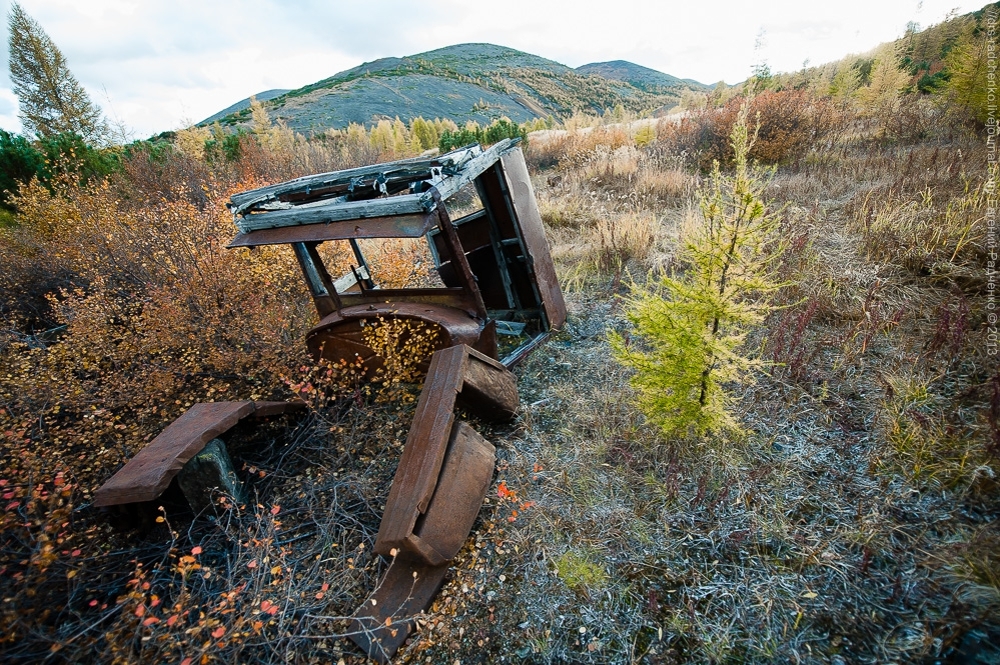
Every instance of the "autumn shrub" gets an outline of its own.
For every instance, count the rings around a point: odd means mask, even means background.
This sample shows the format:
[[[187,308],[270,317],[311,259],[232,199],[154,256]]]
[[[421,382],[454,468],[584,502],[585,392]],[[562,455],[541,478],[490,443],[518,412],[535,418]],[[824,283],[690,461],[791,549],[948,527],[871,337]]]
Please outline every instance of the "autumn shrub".
[[[831,103],[826,99],[813,97],[805,90],[791,90],[777,91],[765,90],[750,98],[735,97],[720,108],[708,108],[696,110],[678,122],[671,119],[661,120],[658,129],[658,139],[676,153],[686,153],[702,171],[709,171],[714,161],[729,165],[736,159],[729,138],[743,103],[749,104],[749,121],[758,125],[757,139],[750,151],[749,158],[768,164],[775,164],[803,157],[810,148],[837,128],[839,120]]]
[[[8,423],[50,414],[51,420],[45,428],[32,428],[32,436],[48,454],[32,461],[42,473],[57,459],[66,457],[53,442],[75,447],[86,441],[95,451],[107,450],[100,466],[79,475],[82,483],[98,481],[161,427],[193,402],[227,398],[260,399],[271,394],[302,355],[300,339],[313,315],[305,309],[296,264],[281,249],[265,248],[254,253],[226,250],[231,223],[222,206],[223,192],[211,192],[212,203],[204,211],[187,201],[161,201],[133,211],[118,207],[108,184],[66,192],[66,198],[37,189],[20,198],[25,226],[50,239],[46,249],[74,266],[76,285],[48,296],[57,319],[68,327],[58,340],[47,346],[13,343],[5,354],[7,373],[0,378]],[[93,416],[96,411],[114,414],[112,424]]]
[[[570,168],[581,164],[592,158],[596,150],[612,152],[625,146],[635,145],[634,138],[628,130],[620,126],[598,126],[566,130],[548,130],[548,135],[531,141],[526,148],[525,155],[529,167],[540,170],[554,167],[564,163]]]
[[[357,363],[338,367],[309,360],[302,338],[316,319],[293,254],[284,247],[226,250],[236,231],[224,204],[231,194],[309,170],[350,166],[379,154],[335,142],[312,149],[297,143],[270,148],[256,136],[245,135],[238,158],[214,164],[173,149],[137,149],[124,157],[121,170],[105,180],[57,179],[48,187],[34,179],[16,196],[17,225],[0,231],[3,294],[0,332],[0,452],[7,461],[0,475],[0,586],[5,632],[0,638],[5,653],[61,649],[69,660],[89,660],[98,652],[106,662],[134,662],[148,657],[213,658],[219,643],[260,634],[256,617],[272,618],[260,600],[237,619],[228,615],[240,599],[239,583],[220,576],[191,593],[191,581],[209,579],[197,555],[173,547],[166,559],[107,557],[105,547],[121,540],[100,516],[77,517],[92,499],[94,490],[144,445],[195,402],[303,398],[328,432],[350,407],[367,401],[359,387],[364,371]],[[389,241],[372,252],[372,264],[387,284],[401,286],[431,279],[434,264],[410,243]],[[412,379],[413,354],[386,352],[393,359],[382,380],[393,390]],[[348,249],[326,248],[333,270],[344,270],[353,257]],[[257,542],[248,563],[268,556]],[[97,559],[108,564],[88,571],[83,564]],[[392,330],[381,339],[388,350],[396,336]],[[423,333],[412,331],[410,342],[417,345]],[[289,573],[270,574],[265,586]],[[62,631],[68,626],[81,634],[77,639]],[[224,626],[225,641],[212,635]]]
[[[594,269],[600,274],[611,275],[615,286],[620,282],[626,269],[630,266],[641,270],[646,267],[646,261],[655,248],[659,223],[654,215],[642,212],[628,212],[615,214],[599,219],[589,232],[589,257]]]

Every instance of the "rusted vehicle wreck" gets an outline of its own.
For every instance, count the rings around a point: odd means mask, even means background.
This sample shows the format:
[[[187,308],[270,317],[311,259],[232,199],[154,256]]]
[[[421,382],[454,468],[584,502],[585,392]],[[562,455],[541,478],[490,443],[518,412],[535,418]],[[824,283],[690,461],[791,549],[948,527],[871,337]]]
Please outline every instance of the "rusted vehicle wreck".
[[[515,141],[505,140],[485,150],[476,144],[444,154],[310,176],[234,195],[229,205],[239,231],[230,248],[286,244],[294,251],[321,319],[305,340],[314,358],[362,360],[367,371],[374,372],[383,360],[365,342],[363,327],[377,319],[407,319],[436,330],[436,347],[389,495],[374,548],[391,562],[377,589],[354,614],[350,636],[372,659],[387,662],[413,629],[413,616],[426,609],[442,584],[450,562],[466,541],[493,478],[495,448],[467,423],[455,418],[456,406],[490,422],[511,418],[519,407],[516,381],[510,369],[565,321],[566,312],[523,156]],[[182,481],[204,448],[244,417],[273,415],[303,406],[297,403],[228,402],[195,405],[142,450],[95,494],[95,505],[107,506],[157,498],[176,476]],[[426,238],[439,284],[417,288],[380,288],[365,255],[364,244],[379,238]],[[355,260],[346,276],[333,280],[323,261],[321,243],[347,242]],[[473,210],[453,220],[447,208],[454,203]]]

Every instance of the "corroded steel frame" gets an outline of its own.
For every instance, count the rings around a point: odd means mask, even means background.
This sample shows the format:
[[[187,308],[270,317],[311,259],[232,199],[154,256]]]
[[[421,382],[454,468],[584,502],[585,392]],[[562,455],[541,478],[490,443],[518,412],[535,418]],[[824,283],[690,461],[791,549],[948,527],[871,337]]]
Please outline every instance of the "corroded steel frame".
[[[566,319],[564,307],[524,159],[515,141],[505,140],[487,150],[472,145],[438,157],[405,160],[303,178],[235,195],[229,205],[241,233],[230,243],[231,248],[288,243],[293,248],[321,320],[306,336],[313,356],[352,360],[356,354],[368,361],[374,354],[365,350],[357,324],[367,318],[408,318],[420,320],[440,331],[437,349],[464,343],[498,360],[496,321],[503,316],[533,322],[529,338],[501,358],[507,367],[516,364]],[[446,288],[374,289],[369,277],[358,281],[355,293],[339,292],[316,248],[320,242],[348,239],[360,264],[365,265],[357,239],[426,236]],[[472,183],[484,209],[456,221],[451,218],[446,200]],[[412,307],[415,303],[429,306],[419,311]],[[479,333],[470,337],[470,325]]]

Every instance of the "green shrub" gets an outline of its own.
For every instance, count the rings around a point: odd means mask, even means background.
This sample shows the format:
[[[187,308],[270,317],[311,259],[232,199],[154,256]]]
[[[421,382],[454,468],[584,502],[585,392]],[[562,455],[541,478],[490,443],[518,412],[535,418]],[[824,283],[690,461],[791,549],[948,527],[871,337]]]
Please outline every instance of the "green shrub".
[[[10,197],[17,194],[20,185],[43,173],[44,165],[44,157],[25,137],[0,130],[0,206],[11,211]]]
[[[442,132],[439,141],[439,149],[444,152],[472,144],[477,143],[488,145],[499,142],[505,138],[519,138],[523,141],[527,141],[527,130],[506,118],[501,118],[493,121],[489,126],[483,128],[474,122],[468,124],[464,127],[453,131],[447,130]]]
[[[79,135],[67,133],[45,137],[36,142],[32,142],[22,136],[0,130],[0,207],[10,211],[14,210],[11,198],[17,194],[22,186],[36,177],[49,187],[54,177],[70,174],[82,183],[100,179],[118,169],[120,165],[118,154],[111,150],[98,149],[88,145]]]

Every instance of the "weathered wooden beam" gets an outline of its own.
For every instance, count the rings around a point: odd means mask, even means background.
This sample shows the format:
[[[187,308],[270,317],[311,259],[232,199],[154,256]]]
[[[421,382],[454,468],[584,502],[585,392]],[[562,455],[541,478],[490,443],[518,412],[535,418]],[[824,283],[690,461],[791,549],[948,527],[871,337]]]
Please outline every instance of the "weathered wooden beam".
[[[310,224],[261,229],[241,233],[231,241],[228,247],[248,247],[299,242],[317,242],[357,238],[418,238],[423,236],[432,226],[437,217],[432,213],[421,212],[414,215],[404,215],[351,220],[322,224]]]
[[[473,181],[501,158],[505,154],[516,147],[519,140],[503,139],[486,150],[481,154],[469,160],[460,170],[450,177],[443,178],[441,182],[435,185],[442,199],[447,200]]]
[[[407,194],[387,198],[345,202],[333,201],[322,205],[305,208],[299,207],[249,215],[235,218],[236,226],[244,233],[265,229],[289,226],[328,223],[377,217],[389,217],[399,215],[417,215],[428,212],[434,208],[430,200],[422,194]]]

